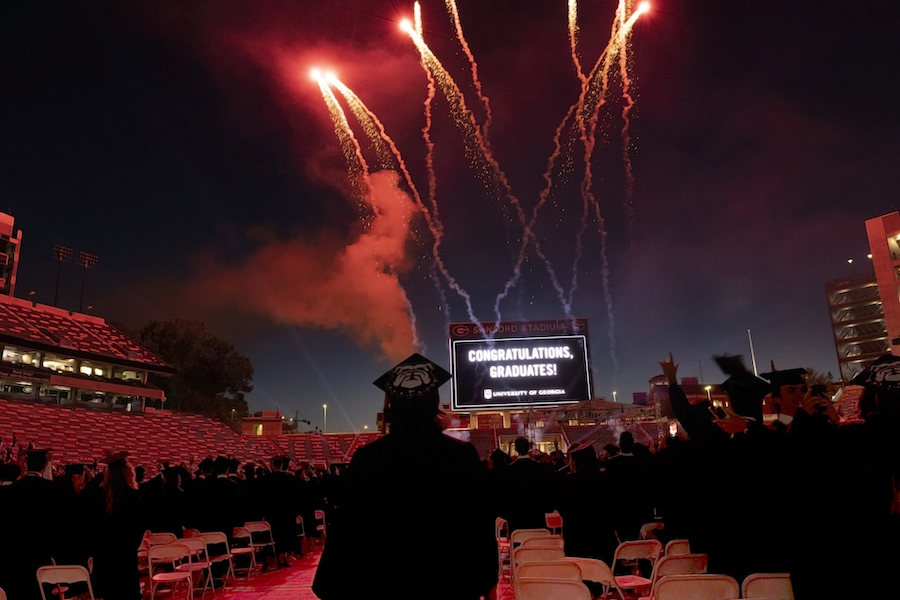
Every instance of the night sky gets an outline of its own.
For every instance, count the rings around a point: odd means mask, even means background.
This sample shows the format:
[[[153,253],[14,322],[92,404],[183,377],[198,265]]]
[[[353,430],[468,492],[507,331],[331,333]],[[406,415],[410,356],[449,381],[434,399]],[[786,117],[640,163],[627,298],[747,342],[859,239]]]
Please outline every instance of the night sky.
[[[85,302],[94,314],[135,327],[174,315],[202,319],[253,361],[255,373],[250,411],[282,409],[322,427],[322,404],[328,404],[328,430],[372,429],[383,398],[371,381],[414,350],[408,299],[423,354],[447,366],[446,322],[470,320],[461,296],[431,278],[433,236],[407,196],[398,196],[386,172],[371,178],[388,200],[360,200],[324,101],[308,70],[329,67],[378,116],[403,155],[415,184],[427,202],[428,182],[422,133],[427,82],[414,45],[396,24],[413,13],[412,3],[382,0],[158,1],[150,2],[3,2],[0,11],[0,207],[11,212],[24,235],[16,295],[52,304],[57,271],[53,243],[96,254],[100,262],[87,273]],[[621,85],[615,81],[600,119],[592,174],[605,229],[609,303],[604,287],[601,234],[591,212],[573,279],[581,214],[582,147],[575,143],[534,229],[546,262],[529,246],[518,282],[499,306],[503,320],[566,317],[546,264],[571,300],[571,314],[589,319],[596,396],[628,401],[660,372],[657,362],[672,351],[683,375],[721,383],[712,354],[749,354],[747,330],[751,328],[759,369],[803,367],[838,373],[823,286],[825,282],[868,273],[865,220],[896,210],[900,178],[900,5],[895,1],[658,0],[636,23],[630,42],[632,203],[622,153]],[[458,13],[494,118],[488,134],[492,151],[526,213],[538,202],[555,129],[580,92],[567,38],[566,0],[460,0]],[[479,177],[439,90],[432,121],[437,202],[444,232],[440,253],[450,275],[470,294],[477,319],[492,320],[497,296],[510,277],[523,230],[510,203]],[[485,120],[465,58],[442,0],[423,1],[424,40],[458,83],[479,124]],[[579,4],[579,56],[591,66],[608,42],[617,2],[594,0]],[[78,310],[83,271],[73,262],[62,264],[60,306]],[[359,127],[354,129],[373,172],[379,167]]]

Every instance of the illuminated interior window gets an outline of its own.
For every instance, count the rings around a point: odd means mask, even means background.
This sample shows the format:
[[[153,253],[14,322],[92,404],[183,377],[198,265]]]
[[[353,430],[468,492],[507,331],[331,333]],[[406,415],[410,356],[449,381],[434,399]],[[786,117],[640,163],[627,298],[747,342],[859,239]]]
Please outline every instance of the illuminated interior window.
[[[263,425],[260,423],[254,425],[254,435],[261,436],[263,435]]]
[[[886,239],[889,251],[891,256],[891,260],[894,261],[900,260],[900,236],[894,235]]]
[[[92,373],[92,368],[88,366],[81,366],[80,369],[80,373],[86,375],[91,375]]]

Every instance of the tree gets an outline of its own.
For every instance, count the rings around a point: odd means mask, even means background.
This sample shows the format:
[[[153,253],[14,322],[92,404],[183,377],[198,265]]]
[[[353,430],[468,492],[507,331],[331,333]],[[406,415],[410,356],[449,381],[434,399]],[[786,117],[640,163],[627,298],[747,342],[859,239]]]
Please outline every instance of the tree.
[[[165,391],[167,400],[174,409],[209,414],[219,413],[230,416],[233,409],[238,415],[246,415],[248,408],[243,394],[252,390],[253,366],[248,358],[239,354],[232,345],[216,337],[208,328],[205,323],[173,317],[167,321],[154,321],[145,326],[138,335],[138,339],[145,347],[154,352],[178,371],[172,377],[150,376],[150,381]]]
[[[823,373],[811,368],[806,368],[806,374],[805,379],[809,386],[816,385],[824,385],[826,393],[829,397],[833,397],[837,390],[839,385],[833,381],[833,376],[831,372]]]

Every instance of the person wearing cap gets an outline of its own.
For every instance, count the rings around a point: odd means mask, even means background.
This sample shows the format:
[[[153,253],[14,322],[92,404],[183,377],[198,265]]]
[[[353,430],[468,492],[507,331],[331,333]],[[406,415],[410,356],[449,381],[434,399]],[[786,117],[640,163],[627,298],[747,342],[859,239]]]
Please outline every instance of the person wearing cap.
[[[510,533],[518,529],[544,528],[546,524],[544,515],[551,512],[557,508],[555,504],[552,466],[540,463],[532,451],[530,442],[525,438],[520,436],[514,440],[514,447],[517,453],[507,471],[503,496],[506,500],[501,506],[501,516],[507,519]]]
[[[390,433],[356,451],[346,472],[342,500],[337,504],[313,585],[313,591],[321,600],[337,600],[383,596],[398,600],[410,600],[425,597],[434,600],[475,600],[488,594],[496,584],[498,571],[496,547],[486,485],[486,473],[473,446],[443,435],[437,420],[439,409],[438,387],[450,377],[445,370],[417,354],[411,356],[375,382],[386,394],[386,420],[390,422]]]
[[[96,596],[106,599],[139,600],[141,596],[138,569],[135,553],[149,522],[135,478],[134,469],[128,460],[129,453],[125,451],[113,452],[107,451],[101,461],[107,467],[99,487],[90,492],[90,513],[93,520],[93,535],[84,543],[89,543],[94,560],[94,569],[92,573],[92,583]]]
[[[782,370],[775,370],[773,363],[772,372],[760,374],[763,378],[769,381],[771,385],[771,395],[776,418],[773,427],[789,431],[795,417],[809,390],[806,382],[802,376],[806,374],[806,370],[801,368]]]
[[[44,476],[49,464],[49,449],[32,449],[26,453],[26,473],[11,485],[5,499],[5,510],[8,535],[2,544],[16,549],[0,570],[0,585],[6,592],[10,599],[38,600],[41,596],[34,577],[38,567],[51,564],[51,559],[57,555],[64,542],[64,530],[63,497],[57,485]]]

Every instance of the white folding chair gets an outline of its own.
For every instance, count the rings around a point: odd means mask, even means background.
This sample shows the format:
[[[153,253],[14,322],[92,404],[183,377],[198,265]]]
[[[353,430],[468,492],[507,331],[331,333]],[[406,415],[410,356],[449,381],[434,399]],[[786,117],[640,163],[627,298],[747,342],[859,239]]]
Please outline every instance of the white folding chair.
[[[268,548],[271,548],[272,558],[277,565],[278,559],[270,524],[266,521],[251,521],[245,523],[244,526],[251,534],[251,542],[257,557],[264,556]],[[259,564],[259,560],[256,560],[257,564]]]
[[[317,521],[316,530],[322,533],[321,534],[320,538],[322,542],[327,541],[327,530],[326,519],[324,510],[315,510],[314,513],[315,520]]]
[[[499,568],[498,579],[509,581],[511,574],[511,567],[510,563],[511,553],[511,543],[509,535],[508,524],[507,520],[498,516],[495,520],[495,538],[498,550],[498,562]]]
[[[530,579],[517,581],[514,585],[514,596],[516,600],[591,600],[591,593],[585,584],[579,581]]]
[[[216,565],[225,565],[225,569],[222,578],[223,583],[227,583],[229,575],[234,582],[235,578],[233,560],[233,555],[230,549],[227,536],[222,532],[202,532],[199,537],[206,541],[209,562],[211,562],[212,570],[217,570]],[[216,552],[212,550],[225,550]]]
[[[36,573],[38,583],[40,588],[42,600],[47,600],[45,585],[55,586],[56,593],[58,593],[60,599],[65,598],[63,587],[64,586],[76,583],[85,583],[87,588],[90,599],[94,600],[94,596],[89,573],[86,568],[80,565],[52,565],[39,567]],[[0,600],[4,600],[7,596],[1,591]]]
[[[742,583],[741,588],[741,594],[743,598],[777,598],[783,600],[794,600],[794,594],[789,573],[755,573],[747,576]]]
[[[207,589],[212,589],[215,597],[215,587],[213,583],[211,572],[211,563],[206,541],[203,537],[192,537],[183,539],[179,542],[189,547],[191,551],[190,562],[181,564],[176,566],[176,571],[182,571],[191,573],[192,577],[193,592],[201,591],[204,595]],[[198,578],[203,580],[203,587],[201,588],[193,583],[195,573]]]
[[[606,597],[612,589],[616,589],[616,583],[611,568],[604,562],[598,559],[575,557],[569,557],[566,559],[574,563],[580,568],[582,581],[588,581],[593,583],[597,583],[603,586],[603,597]]]
[[[192,573],[188,571],[178,571],[177,566],[190,562],[191,548],[180,541],[171,544],[151,546],[148,551],[148,559],[151,594],[151,600],[155,598],[157,592],[161,586],[171,586],[171,597],[174,597],[181,584],[185,584],[184,598],[190,599],[192,594]]]
[[[243,568],[235,564],[232,572],[245,571],[245,575],[248,580],[258,569],[255,557],[255,550],[252,543],[252,539],[250,531],[245,527],[236,527],[233,529],[231,553],[235,562],[240,559],[247,558],[247,567]]]
[[[634,590],[638,592],[649,591],[651,580],[639,574],[639,560],[648,560],[652,568],[662,551],[662,544],[656,539],[647,539],[645,540],[633,540],[620,543],[616,549],[611,566],[615,574],[618,569],[620,561],[631,568],[632,574],[615,575],[617,590]]]
[[[732,600],[740,597],[740,588],[736,580],[727,575],[705,574],[690,574],[686,575],[668,575],[661,578],[656,584],[656,591],[655,600]]]
[[[0,600],[7,600],[7,596],[4,590],[2,589],[0,589]]]

